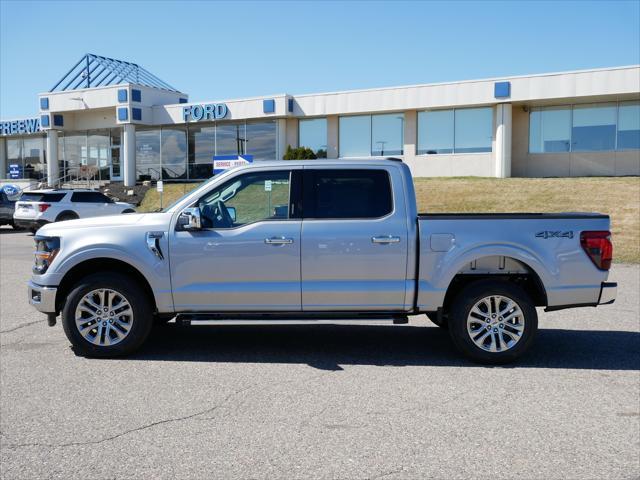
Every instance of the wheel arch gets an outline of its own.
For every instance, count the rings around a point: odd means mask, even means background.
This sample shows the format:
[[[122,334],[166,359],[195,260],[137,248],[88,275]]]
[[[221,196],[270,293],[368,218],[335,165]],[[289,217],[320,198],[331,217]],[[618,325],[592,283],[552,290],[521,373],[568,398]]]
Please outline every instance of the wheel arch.
[[[442,308],[446,312],[450,311],[450,307],[457,294],[469,284],[484,279],[501,280],[516,284],[522,288],[529,295],[536,306],[546,306],[548,302],[546,290],[541,276],[538,271],[523,260],[509,255],[485,255],[466,262],[462,267],[458,268],[448,285],[445,295]]]
[[[98,272],[110,272],[124,274],[130,276],[140,285],[147,296],[153,307],[154,314],[157,310],[157,303],[150,284],[145,276],[136,268],[125,261],[104,257],[85,260],[75,265],[65,273],[58,287],[56,297],[56,311],[61,311],[65,300],[77,282],[88,275]]]
[[[55,219],[55,223],[56,222],[60,221],[61,217],[65,216],[66,215],[70,215],[74,217],[74,219],[78,219],[80,218],[76,211],[70,210],[64,210],[58,214]]]

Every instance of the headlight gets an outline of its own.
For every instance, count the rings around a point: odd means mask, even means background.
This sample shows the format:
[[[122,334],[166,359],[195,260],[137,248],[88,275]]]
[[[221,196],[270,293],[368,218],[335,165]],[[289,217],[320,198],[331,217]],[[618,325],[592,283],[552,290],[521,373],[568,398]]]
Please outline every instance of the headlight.
[[[35,264],[33,268],[33,273],[40,275],[45,273],[60,250],[60,239],[57,237],[48,237],[36,236],[34,240],[36,245],[35,250]]]

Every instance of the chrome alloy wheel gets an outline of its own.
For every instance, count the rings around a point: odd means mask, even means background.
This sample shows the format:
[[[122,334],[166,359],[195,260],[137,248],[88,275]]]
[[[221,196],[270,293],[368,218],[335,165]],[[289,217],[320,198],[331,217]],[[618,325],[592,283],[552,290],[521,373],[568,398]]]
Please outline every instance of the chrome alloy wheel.
[[[94,290],[84,295],[78,304],[75,313],[75,323],[78,330],[83,337],[92,344],[99,346],[110,346],[121,342],[130,332],[134,319],[132,307],[124,296],[115,290],[105,288]]]
[[[524,315],[519,305],[513,300],[505,296],[493,295],[481,299],[472,307],[467,318],[467,331],[474,344],[483,350],[494,353],[504,352],[514,347],[520,340],[524,332],[525,324]]]

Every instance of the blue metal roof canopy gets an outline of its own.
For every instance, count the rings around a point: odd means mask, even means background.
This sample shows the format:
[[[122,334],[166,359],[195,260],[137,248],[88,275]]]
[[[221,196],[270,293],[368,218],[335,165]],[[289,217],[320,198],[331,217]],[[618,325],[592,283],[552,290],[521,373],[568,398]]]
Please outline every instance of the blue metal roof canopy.
[[[175,88],[160,79],[137,64],[93,54],[86,54],[49,92],[55,92],[66,91],[127,83],[131,83],[165,90],[179,92]]]

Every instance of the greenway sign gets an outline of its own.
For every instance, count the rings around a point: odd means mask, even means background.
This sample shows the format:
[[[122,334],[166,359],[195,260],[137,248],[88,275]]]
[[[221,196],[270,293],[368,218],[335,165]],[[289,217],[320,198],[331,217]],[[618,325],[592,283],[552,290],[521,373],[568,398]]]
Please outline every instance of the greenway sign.
[[[40,119],[36,117],[27,119],[10,121],[4,121],[0,122],[0,135],[5,136],[36,133],[41,131]]]
[[[228,112],[227,104],[218,103],[216,104],[199,104],[182,107],[182,117],[184,122],[208,120],[215,120],[225,118]]]

